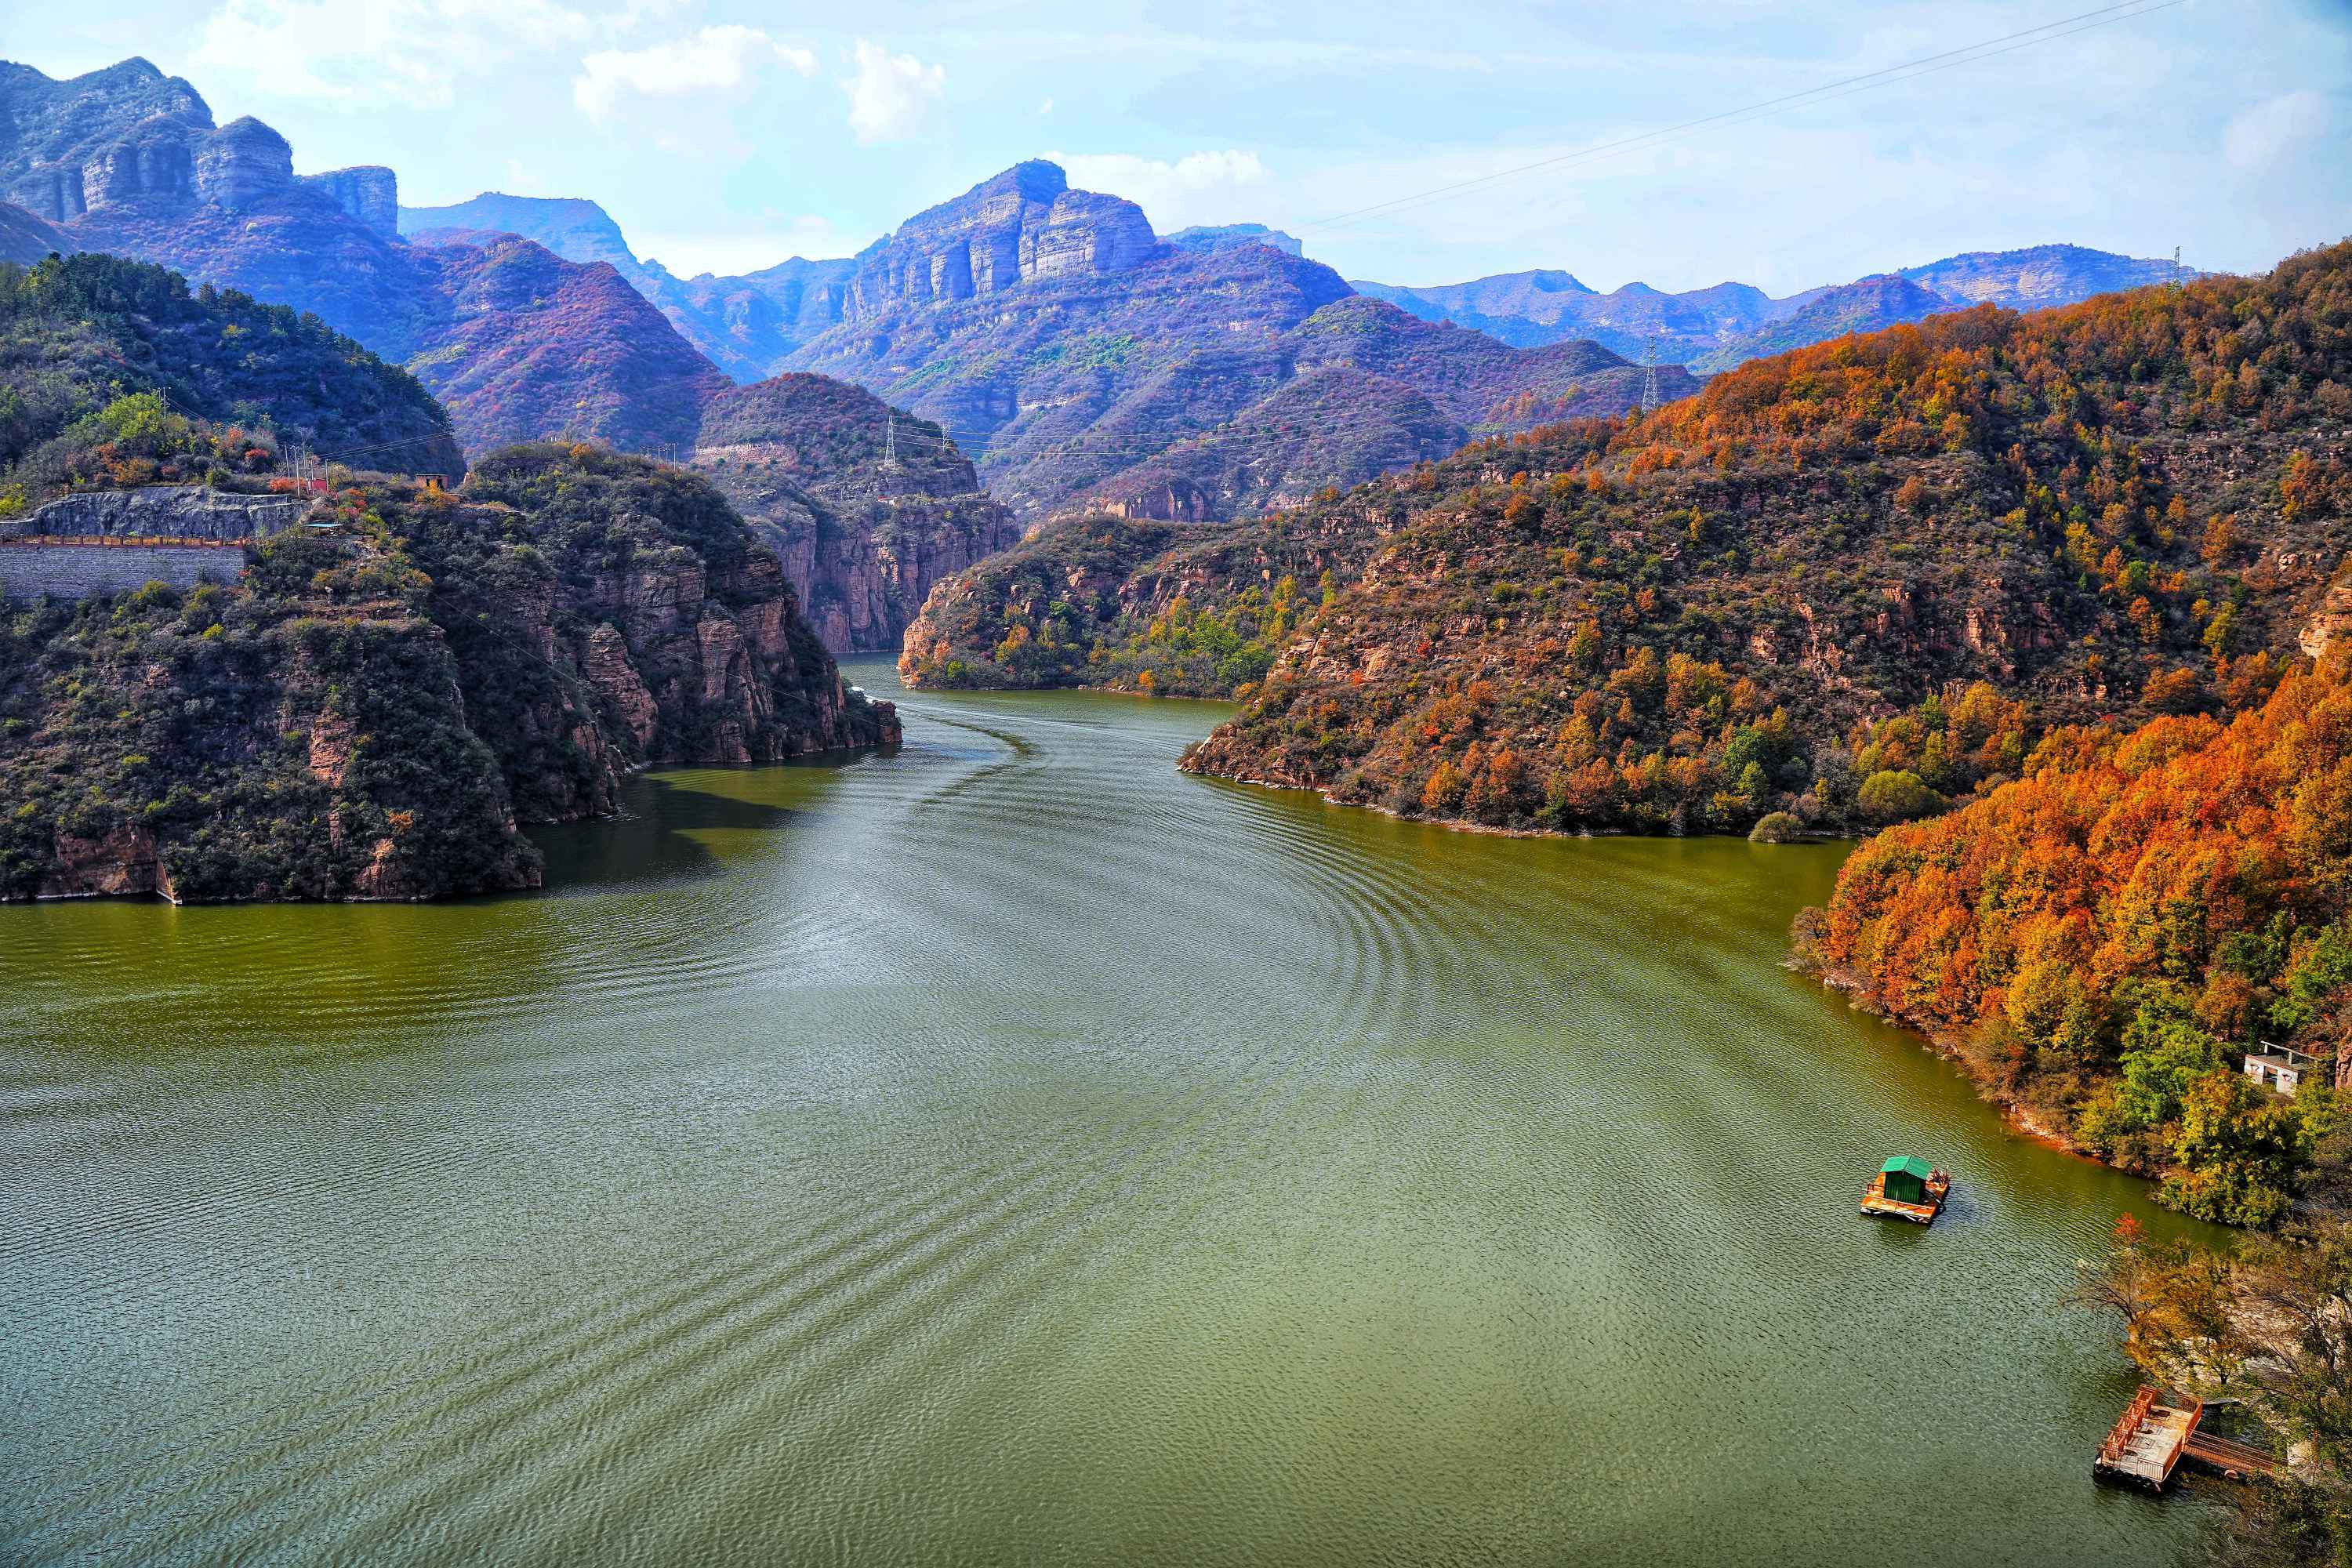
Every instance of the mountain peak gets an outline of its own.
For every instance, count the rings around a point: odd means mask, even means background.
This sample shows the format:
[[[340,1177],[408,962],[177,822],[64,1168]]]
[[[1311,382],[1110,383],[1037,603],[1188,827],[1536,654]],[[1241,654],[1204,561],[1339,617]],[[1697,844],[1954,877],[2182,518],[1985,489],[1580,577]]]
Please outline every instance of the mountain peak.
[[[94,85],[117,81],[152,82],[167,79],[163,72],[144,57],[135,55],[70,79],[63,79],[68,85]],[[37,71],[37,68],[24,68]],[[60,79],[46,79],[53,81]]]
[[[858,256],[859,271],[847,289],[847,314],[852,320],[904,300],[950,300],[999,290],[1033,278],[1118,271],[1136,265],[1160,248],[1158,239],[1139,206],[1120,197],[1071,189],[1061,166],[1041,159],[1024,162],[904,222],[893,235]]]
[[[1032,159],[1014,164],[975,187],[975,192],[1003,188],[1016,190],[1026,199],[1049,203],[1069,188],[1066,173],[1061,166],[1048,160]]]
[[[921,211],[900,224],[898,233],[942,228],[962,225],[999,223],[1028,207],[1049,207],[1070,191],[1066,172],[1059,165],[1045,160],[1029,160],[1015,164],[972,185],[962,194]]]
[[[1564,270],[1538,268],[1526,275],[1530,287],[1542,292],[1562,292],[1590,294],[1595,291],[1572,274]]]

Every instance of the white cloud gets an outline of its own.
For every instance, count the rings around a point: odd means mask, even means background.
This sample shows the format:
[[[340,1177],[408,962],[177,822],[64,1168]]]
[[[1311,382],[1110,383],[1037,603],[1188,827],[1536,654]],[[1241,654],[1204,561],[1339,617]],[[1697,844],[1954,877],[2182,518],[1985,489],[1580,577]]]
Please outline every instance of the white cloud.
[[[2231,163],[2242,169],[2265,168],[2296,147],[2316,139],[2327,127],[2331,116],[2328,102],[2319,92],[2305,89],[2277,96],[2251,107],[2231,119],[2223,134],[2223,152]]]
[[[809,50],[776,41],[762,30],[737,25],[705,27],[694,35],[634,50],[604,50],[585,57],[571,86],[575,104],[592,118],[602,119],[613,111],[625,94],[674,95],[737,87],[772,62],[781,62],[806,77],[815,73],[817,59]]]
[[[1230,150],[1191,152],[1173,160],[1156,160],[1130,154],[1044,154],[1064,167],[1075,187],[1122,195],[1141,205],[1156,227],[1164,232],[1200,224],[1234,221],[1255,216],[1234,210],[1235,198],[1244,188],[1262,185],[1270,174],[1255,152]]]
[[[587,16],[553,0],[227,0],[205,21],[194,58],[208,72],[245,77],[274,96],[361,102],[393,102],[440,107],[455,101],[454,80],[498,70],[521,52],[555,46],[592,26]]]
[[[938,64],[926,65],[912,55],[892,55],[880,46],[861,38],[855,46],[856,74],[840,84],[850,99],[849,124],[861,142],[904,140],[920,129],[931,104],[943,95],[946,70]]]

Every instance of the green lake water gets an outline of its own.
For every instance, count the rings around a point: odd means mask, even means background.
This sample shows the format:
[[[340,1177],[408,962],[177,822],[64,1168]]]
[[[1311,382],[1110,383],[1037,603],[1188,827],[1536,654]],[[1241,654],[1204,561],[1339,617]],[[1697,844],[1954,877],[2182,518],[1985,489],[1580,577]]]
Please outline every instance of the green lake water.
[[[915,695],[900,752],[832,765],[665,773],[635,782],[629,820],[550,831],[547,893],[433,906],[189,908],[111,900],[0,910],[0,1562],[58,1563],[2162,1563],[2196,1535],[2200,1504],[2097,1490],[2088,1459],[2133,1386],[2095,1323],[2058,1300],[2121,1210],[2172,1231],[2136,1183],[2011,1136],[1948,1065],[1779,966],[1790,916],[1829,889],[1842,849],[1711,840],[1519,840],[1445,831],[1172,771],[1223,709],[1097,695]],[[1890,1152],[1926,1153],[1957,1173],[1955,1203],[1931,1232],[1859,1217],[1864,1182]],[[852,674],[895,696],[887,665]]]

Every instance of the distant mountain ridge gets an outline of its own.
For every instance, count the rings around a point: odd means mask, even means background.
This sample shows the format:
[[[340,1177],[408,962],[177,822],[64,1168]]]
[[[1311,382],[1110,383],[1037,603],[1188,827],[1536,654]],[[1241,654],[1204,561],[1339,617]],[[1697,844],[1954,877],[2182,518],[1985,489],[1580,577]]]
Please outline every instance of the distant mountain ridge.
[[[1134,516],[1195,521],[1226,518],[1437,453],[1475,430],[1517,429],[1574,413],[1615,414],[1641,400],[1641,370],[1593,344],[1518,349],[1452,324],[1425,322],[1356,293],[1329,268],[1251,233],[1182,244],[1158,239],[1140,208],[1118,197],[1072,190],[1056,164],[1022,163],[913,218],[859,257],[842,288],[842,322],[795,349],[788,363],[857,383],[942,424],[978,460],[994,492],[1023,517],[1040,518],[1083,503]],[[1696,384],[1675,367],[1661,372],[1661,395],[1678,396]],[[1277,399],[1297,379],[1339,368],[1355,373]]]
[[[123,252],[309,310],[412,371],[446,404],[468,448],[547,436],[690,450],[727,386],[805,370],[851,382],[937,426],[1017,517],[1033,521],[1082,506],[1186,522],[1234,517],[1430,458],[1470,438],[1686,395],[1699,383],[1687,372],[1924,316],[1979,298],[2044,301],[2158,266],[2069,247],[1971,255],[1780,300],[1738,282],[1673,296],[1637,283],[1601,295],[1567,271],[1542,270],[1429,290],[1351,286],[1280,230],[1241,223],[1159,234],[1135,202],[1073,187],[1056,163],[1028,160],[917,214],[852,258],[789,260],[745,276],[680,278],[636,252],[596,202],[487,193],[447,207],[401,207],[392,170],[375,164],[297,176],[286,140],[250,119],[217,128],[195,89],[137,58],[62,83],[26,66],[0,66],[0,181],[27,205],[20,219],[0,212],[0,244],[25,254],[46,243]],[[861,590],[874,625],[898,617]]]
[[[1165,242],[1180,248],[1204,250],[1225,248],[1239,245],[1261,244],[1294,256],[1304,255],[1303,243],[1296,237],[1259,223],[1239,223],[1218,226],[1196,226],[1164,236]]]
[[[1643,361],[1654,359],[1662,400],[1696,389],[1691,374],[1987,301],[2030,310],[2171,277],[2173,265],[2063,245],[1960,256],[1777,299],[1742,281],[1673,294],[1636,282],[1602,294],[1567,270],[1545,268],[1420,289],[1337,278],[1285,232],[1254,222],[1194,227],[1156,237],[1142,209],[1118,197],[1072,190],[1057,165],[1033,160],[923,211],[852,258],[792,260],[744,277],[680,279],[632,253],[617,224],[592,202],[487,195],[450,207],[401,209],[403,231],[427,241],[499,224],[576,260],[607,259],[730,376],[751,381],[782,369],[814,369],[870,388],[953,430],[1007,501],[1032,518],[1082,504],[1132,517],[1193,521],[1236,516],[1448,452],[1475,434],[1522,428],[1541,418],[1619,412],[1640,400]],[[1396,309],[1348,314],[1350,374],[1287,391],[1295,378],[1336,367],[1307,321],[1352,293]],[[1557,363],[1511,357],[1579,341],[1598,345],[1613,363],[1582,357],[1572,378]],[[1444,324],[1493,342],[1430,339],[1422,329]],[[1209,297],[1222,301],[1220,319],[1190,309]]]
[[[1549,344],[1529,352],[1362,300],[1328,268],[1305,258],[1296,238],[1257,224],[1190,229],[1161,239],[1134,202],[1072,188],[1059,165],[1031,160],[917,214],[854,257],[818,262],[797,258],[745,277],[681,279],[631,251],[617,225],[593,203],[489,194],[447,207],[401,209],[402,229],[419,243],[481,243],[483,226],[499,225],[577,260],[607,260],[731,376],[751,381],[784,370],[814,371],[863,386],[932,421],[979,459],[992,491],[1031,518],[1082,502],[1131,514],[1193,521],[1232,516],[1446,453],[1479,429],[1520,428],[1544,418],[1618,412],[1640,400],[1642,374],[1621,357],[1585,345]],[[1660,395],[1681,396],[1697,384],[1678,367],[1660,369]]]
[[[1971,252],[1839,285],[1817,287],[1777,300],[1751,284],[1732,282],[1672,294],[1636,281],[1602,294],[1566,271],[1545,269],[1486,277],[1457,284],[1414,288],[1350,279],[1356,291],[1391,302],[1424,320],[1454,321],[1521,347],[1587,337],[1636,361],[1654,346],[1658,358],[1709,373],[1855,331],[1868,331],[1983,302],[2029,310],[2075,302],[2101,293],[2200,276],[2168,260],[2136,258],[2062,243],[2000,252]]]

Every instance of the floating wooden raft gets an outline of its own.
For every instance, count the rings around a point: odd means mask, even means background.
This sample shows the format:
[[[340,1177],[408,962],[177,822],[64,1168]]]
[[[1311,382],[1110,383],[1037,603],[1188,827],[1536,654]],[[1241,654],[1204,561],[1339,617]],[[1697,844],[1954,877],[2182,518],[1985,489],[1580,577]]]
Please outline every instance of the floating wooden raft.
[[[1888,1167],[1874,1176],[1861,1200],[1860,1210],[1865,1215],[1899,1218],[1924,1226],[1933,1224],[1948,1196],[1951,1184],[1948,1174],[1937,1168],[1923,1177],[1915,1176],[1920,1202],[1889,1197],[1886,1191],[1891,1169],[1906,1163],[1916,1168],[1923,1162],[1888,1161]]]

